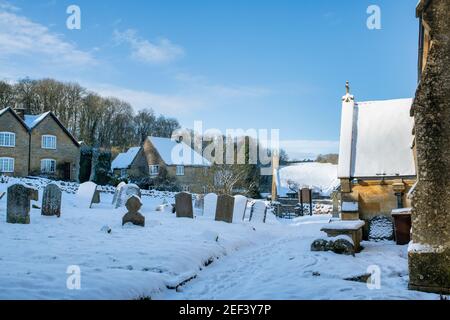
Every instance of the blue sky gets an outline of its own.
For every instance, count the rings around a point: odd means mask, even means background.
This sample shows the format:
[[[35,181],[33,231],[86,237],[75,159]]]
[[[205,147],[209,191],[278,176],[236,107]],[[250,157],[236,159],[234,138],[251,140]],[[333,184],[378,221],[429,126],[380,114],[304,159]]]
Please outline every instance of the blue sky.
[[[84,86],[105,96],[112,95],[130,102],[136,108],[152,107],[156,112],[176,117],[186,127],[193,127],[194,120],[202,120],[204,128],[280,129],[282,145],[294,159],[305,154],[338,151],[341,98],[345,91],[345,81],[350,79],[352,91],[358,101],[413,97],[416,85],[418,23],[414,15],[416,0],[366,0],[268,1],[245,0],[209,1],[203,0],[175,1],[51,0],[0,0],[0,78],[13,81],[26,76],[33,78],[51,77],[65,81],[76,81]],[[367,7],[373,3],[381,8],[382,30],[370,30],[366,27]],[[73,3],[81,8],[81,30],[66,29],[66,8]]]

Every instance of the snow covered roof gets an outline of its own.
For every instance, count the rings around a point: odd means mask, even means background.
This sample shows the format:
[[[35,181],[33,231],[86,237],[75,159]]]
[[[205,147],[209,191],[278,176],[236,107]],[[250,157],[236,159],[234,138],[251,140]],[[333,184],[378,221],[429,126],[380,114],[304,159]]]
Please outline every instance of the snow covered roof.
[[[111,166],[112,170],[117,169],[127,169],[132,163],[136,157],[141,148],[142,147],[133,147],[129,149],[128,150],[128,151],[124,153],[120,153],[112,162]]]
[[[25,119],[24,120],[27,126],[31,129],[32,129],[40,123],[46,116],[50,114],[50,112],[48,112],[38,115],[25,115]]]
[[[412,99],[398,99],[393,100],[362,102],[344,101],[342,113],[338,177],[343,178],[369,178],[385,176],[391,177],[400,176],[415,176],[416,172],[412,147],[414,119],[410,116],[410,110],[412,103]]]
[[[301,163],[299,164],[282,167],[275,171],[275,181],[277,188],[277,192],[278,196],[285,196],[289,193],[294,193],[288,186],[294,184],[299,188],[307,187],[318,193],[322,196],[330,196],[334,189],[339,186],[340,182],[337,176],[337,165],[325,163]]]
[[[200,166],[211,166],[211,163],[201,155],[186,144],[182,142],[179,143],[169,138],[164,138],[148,136],[148,140],[153,144],[159,154],[166,165],[177,165]]]

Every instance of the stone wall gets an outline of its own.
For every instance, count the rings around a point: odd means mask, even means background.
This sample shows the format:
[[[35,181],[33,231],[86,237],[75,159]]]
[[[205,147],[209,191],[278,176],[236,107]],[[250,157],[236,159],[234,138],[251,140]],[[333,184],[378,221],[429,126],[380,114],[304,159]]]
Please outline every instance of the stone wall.
[[[412,226],[412,242],[418,245],[411,247],[409,254],[410,288],[441,293],[450,293],[450,53],[450,0],[432,0],[422,13],[423,23],[430,27],[431,45],[413,106],[415,125],[418,174],[418,183],[413,197]]]
[[[28,131],[10,111],[9,111],[0,116],[0,131],[5,132],[12,132],[16,134],[16,147],[12,148],[8,147],[0,147],[0,157],[5,157],[14,158],[15,162],[14,167],[14,173],[4,173],[4,175],[24,176],[28,176],[29,146],[29,136]]]
[[[55,178],[64,179],[64,169],[63,167],[65,163],[70,163],[70,180],[78,180],[79,168],[80,149],[65,132],[51,116],[48,116],[43,120],[32,130],[31,137],[31,152],[30,175],[41,175],[41,159],[52,159],[56,160],[56,166],[57,172],[54,174]],[[56,150],[42,148],[42,135],[53,135],[57,137],[57,143]]]

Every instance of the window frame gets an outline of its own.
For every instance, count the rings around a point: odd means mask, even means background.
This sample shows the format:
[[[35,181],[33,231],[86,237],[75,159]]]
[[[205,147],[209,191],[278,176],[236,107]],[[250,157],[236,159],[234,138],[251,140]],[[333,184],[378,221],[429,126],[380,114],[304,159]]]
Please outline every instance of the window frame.
[[[7,157],[0,157],[0,173],[14,173],[15,169],[15,158]],[[4,169],[3,166],[4,160],[11,161],[12,161],[12,171],[11,169],[7,171],[3,170]],[[8,166],[10,165],[9,163]]]
[[[159,171],[160,167],[159,165],[149,165],[149,170],[150,176],[157,176],[159,175]],[[152,170],[155,168],[156,168],[156,171]]]
[[[16,133],[13,132],[3,131],[1,133],[0,131],[0,135],[4,135],[4,139],[3,137],[4,143],[6,140],[6,136],[9,136],[9,140],[11,143],[11,135],[13,138],[13,143],[12,145],[8,145],[0,144],[0,147],[12,148],[16,147]]]
[[[47,135],[42,135],[41,140],[41,148],[43,149],[52,150],[56,150],[57,148],[57,136],[53,135],[45,134]],[[45,146],[44,140],[45,141],[49,138],[54,138],[54,147],[52,146],[49,147]]]
[[[41,173],[46,174],[51,174],[56,173],[56,165],[57,163],[55,159],[51,159],[47,158],[45,159],[41,159],[40,164],[41,169]],[[54,164],[53,172],[51,169],[51,164],[50,166],[50,170],[44,170],[47,168],[43,168],[44,161],[45,162],[55,163]]]
[[[183,165],[177,165],[176,168],[176,176],[184,176],[185,174],[185,166]],[[181,172],[179,172],[179,169],[181,169]]]

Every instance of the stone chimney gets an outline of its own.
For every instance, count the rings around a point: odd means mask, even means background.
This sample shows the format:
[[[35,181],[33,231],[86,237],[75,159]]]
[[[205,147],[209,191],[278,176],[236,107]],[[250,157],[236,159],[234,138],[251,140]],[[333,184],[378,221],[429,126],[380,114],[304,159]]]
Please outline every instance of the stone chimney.
[[[17,104],[14,109],[15,113],[23,120],[25,120],[25,113],[26,111],[22,104]]]

